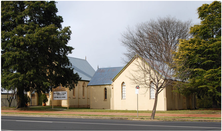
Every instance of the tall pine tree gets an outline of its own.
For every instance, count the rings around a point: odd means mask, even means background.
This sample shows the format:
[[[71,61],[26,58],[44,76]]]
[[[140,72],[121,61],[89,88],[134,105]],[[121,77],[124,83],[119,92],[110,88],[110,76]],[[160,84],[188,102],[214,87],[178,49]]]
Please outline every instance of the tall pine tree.
[[[175,68],[177,73],[176,76],[182,80],[188,83],[184,83],[185,87],[180,89],[185,92],[195,92],[200,100],[207,96],[212,98],[212,106],[215,107],[221,104],[221,99],[221,2],[215,1],[210,4],[204,4],[200,7],[198,9],[199,18],[201,19],[201,25],[195,25],[191,28],[190,32],[194,37],[188,40],[181,40],[178,49],[175,53],[174,62],[175,60]]]
[[[78,75],[73,73],[74,69],[70,68],[71,63],[67,57],[68,54],[72,52],[73,48],[66,45],[70,39],[71,32],[70,27],[62,28],[61,24],[63,21],[62,17],[57,15],[58,9],[57,9],[54,1],[7,1],[1,1],[1,48],[2,46],[1,55],[2,63],[1,76],[2,81],[1,83],[2,87],[8,89],[16,88],[18,97],[18,107],[25,107],[24,98],[24,91],[28,91],[32,88],[39,92],[43,91],[43,92],[47,91],[51,88],[59,86],[61,84],[70,88],[70,89],[74,88],[79,79],[80,79]]]

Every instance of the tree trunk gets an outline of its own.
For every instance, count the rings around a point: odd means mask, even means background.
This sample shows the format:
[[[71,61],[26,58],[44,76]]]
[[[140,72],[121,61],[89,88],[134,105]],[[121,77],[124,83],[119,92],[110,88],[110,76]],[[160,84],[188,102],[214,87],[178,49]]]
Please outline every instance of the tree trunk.
[[[157,93],[156,91],[155,96],[154,104],[152,112],[151,119],[154,119],[155,117],[156,110],[158,98],[158,91]]]
[[[26,107],[25,103],[24,92],[24,88],[20,88],[20,90],[18,87],[17,96],[17,109],[22,107]]]

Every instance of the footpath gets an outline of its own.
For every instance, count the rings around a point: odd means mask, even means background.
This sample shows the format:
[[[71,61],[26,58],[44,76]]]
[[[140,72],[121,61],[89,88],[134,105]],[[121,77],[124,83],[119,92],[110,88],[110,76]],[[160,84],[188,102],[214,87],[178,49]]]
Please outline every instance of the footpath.
[[[124,113],[106,112],[80,112],[62,111],[33,111],[15,110],[1,110],[2,115],[8,115],[31,116],[29,115],[36,116],[42,116],[42,115],[50,117],[68,117],[85,118],[106,119],[131,119],[132,121],[132,118],[138,120],[141,120],[141,117],[145,117],[147,118],[152,115],[150,114],[152,113],[139,113],[139,119],[136,117],[131,117],[133,116],[137,116],[137,113]],[[201,121],[218,122],[222,122],[220,121],[222,120],[217,118],[221,118],[221,114],[174,114],[160,113],[156,113],[155,117],[156,116],[168,117],[172,117],[175,119],[169,119],[172,120],[193,121]],[[197,117],[199,119],[193,119],[193,117]],[[212,119],[206,119],[206,117],[210,118]],[[191,118],[192,116],[192,119],[188,119]],[[182,118],[184,117],[185,119]],[[130,116],[131,118],[129,118]]]

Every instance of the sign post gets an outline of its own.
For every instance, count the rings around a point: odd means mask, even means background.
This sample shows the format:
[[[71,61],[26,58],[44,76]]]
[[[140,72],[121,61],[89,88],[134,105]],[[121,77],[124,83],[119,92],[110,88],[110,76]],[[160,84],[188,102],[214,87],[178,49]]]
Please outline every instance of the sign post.
[[[67,93],[67,109],[69,109],[69,93]],[[67,92],[68,92],[68,91],[67,90]]]
[[[138,116],[138,98],[139,88],[141,87],[137,86],[136,87],[137,100],[137,118]]]

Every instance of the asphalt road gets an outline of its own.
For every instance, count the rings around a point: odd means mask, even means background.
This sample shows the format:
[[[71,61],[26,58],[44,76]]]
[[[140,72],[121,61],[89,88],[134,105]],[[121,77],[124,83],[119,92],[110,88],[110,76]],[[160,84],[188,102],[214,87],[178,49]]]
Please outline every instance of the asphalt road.
[[[118,120],[104,119],[106,120],[98,119],[87,119],[71,118],[67,118],[45,117],[31,117],[11,116],[1,116],[1,127],[2,131],[13,130],[221,130],[221,123],[219,122],[171,122],[149,121],[138,121],[122,120]]]

